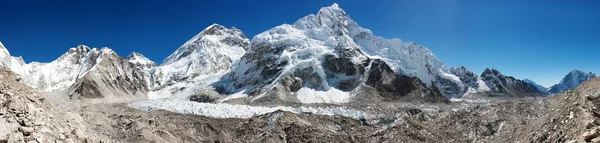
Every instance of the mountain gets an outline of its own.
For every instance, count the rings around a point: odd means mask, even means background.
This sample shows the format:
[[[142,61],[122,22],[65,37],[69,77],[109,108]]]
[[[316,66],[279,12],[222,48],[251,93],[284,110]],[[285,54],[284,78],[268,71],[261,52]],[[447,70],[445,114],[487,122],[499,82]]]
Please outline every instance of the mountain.
[[[202,88],[207,87],[211,83],[218,81],[224,74],[228,73],[231,68],[246,52],[250,41],[247,37],[241,30],[234,28],[229,29],[223,26],[216,24],[212,24],[186,42],[173,53],[164,60],[161,66],[157,67],[155,71],[153,71],[151,79],[151,85],[154,90],[162,90],[157,94],[168,95],[178,93],[185,89],[186,91],[181,94],[191,94]]]
[[[489,96],[519,97],[534,96],[541,96],[537,88],[528,83],[510,76],[502,75],[498,70],[486,68],[481,75],[481,79],[483,80],[490,90],[489,92],[483,92],[478,94],[486,94]]]
[[[144,69],[151,68],[153,62],[149,61],[143,62],[139,59],[144,59],[143,55],[137,54],[138,58],[125,58],[121,57],[114,51],[108,48],[103,48],[99,50],[93,48],[87,56],[90,57],[83,65],[89,67],[77,76],[74,84],[68,89],[68,93],[71,98],[82,98],[113,98],[121,101],[124,98],[132,98],[122,96],[132,96],[135,98],[145,98],[148,90],[147,80],[144,73]]]
[[[542,94],[547,95],[547,91],[550,89],[545,87],[541,85],[540,85],[529,79],[523,79],[523,81],[531,85],[532,86],[533,86]]]
[[[330,6],[321,8],[316,15],[311,14],[302,18],[291,24],[283,24],[254,36],[252,41],[239,29],[212,24],[190,39],[164,60],[160,66],[140,54],[135,52],[124,58],[107,48],[97,49],[82,45],[71,49],[56,60],[49,63],[32,62],[26,65],[21,58],[12,57],[0,42],[0,54],[1,64],[24,76],[26,82],[36,89],[50,92],[68,90],[70,95],[94,98],[103,97],[104,93],[108,95],[138,95],[147,93],[149,98],[157,98],[178,95],[185,97],[208,90],[218,91],[218,96],[232,94],[236,97],[250,96],[251,101],[316,103],[317,102],[347,102],[358,99],[371,99],[380,101],[412,100],[437,102],[450,98],[458,98],[479,93],[516,94],[529,93],[529,86],[517,79],[499,74],[484,72],[481,77],[464,67],[448,67],[428,49],[413,42],[405,42],[397,38],[389,39],[374,35],[371,31],[358,25],[335,3]]]
[[[385,100],[400,100],[403,96],[416,95],[414,100],[426,98],[436,101],[444,97],[437,92],[431,89],[417,78],[411,78],[405,75],[397,74],[396,70],[401,69],[392,64],[388,64],[390,60],[385,58],[372,56],[364,52],[363,47],[357,43],[356,38],[361,37],[363,43],[369,40],[384,40],[379,37],[373,37],[368,30],[360,27],[353,21],[349,17],[336,3],[331,6],[321,8],[317,15],[309,15],[300,19],[291,25],[287,24],[281,25],[259,34],[253,38],[246,53],[232,71],[231,78],[233,88],[238,89],[232,92],[244,91],[253,97],[252,101],[278,102],[282,100],[305,103],[326,102],[348,102],[355,96],[354,92],[368,92],[372,95]]]
[[[596,78],[596,74],[592,72],[585,72],[577,70],[573,70],[567,74],[559,83],[550,87],[547,93],[550,94],[554,94],[559,93],[563,91],[574,89],[582,83],[592,78]]]
[[[33,62],[26,65],[21,58],[12,57],[3,45],[1,53],[3,66],[7,66],[12,70],[23,77],[23,80],[35,89],[47,92],[65,92],[72,98],[78,98],[82,97],[89,98],[100,98],[107,97],[120,99],[133,97],[138,98],[144,97],[148,91],[148,86],[144,71],[153,68],[156,64],[138,53],[134,53],[128,58],[122,58],[111,49],[105,47],[101,49],[93,48],[83,45],[76,46],[78,47],[71,48],[57,59],[48,63]]]

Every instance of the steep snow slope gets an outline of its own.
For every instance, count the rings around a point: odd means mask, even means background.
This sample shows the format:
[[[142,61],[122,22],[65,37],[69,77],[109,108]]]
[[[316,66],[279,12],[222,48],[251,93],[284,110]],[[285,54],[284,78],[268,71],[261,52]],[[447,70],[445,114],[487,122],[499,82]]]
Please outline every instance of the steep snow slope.
[[[574,89],[582,83],[592,78],[596,78],[596,74],[592,72],[585,72],[577,70],[573,70],[567,74],[558,84],[554,85],[549,89],[547,93],[550,94],[554,94],[559,93],[563,91]]]
[[[15,57],[11,56],[9,52],[4,45],[0,41],[0,66],[7,67],[8,67],[11,69],[22,69],[25,64],[24,59],[23,61],[22,57]]]
[[[209,26],[201,32],[189,40],[176,50],[175,52],[165,59],[161,66],[155,69],[152,74],[152,88],[159,91],[155,94],[166,95],[177,93],[181,93],[189,95],[199,88],[207,87],[212,83],[218,81],[220,77],[229,72],[231,68],[242,56],[245,52],[248,46],[250,40],[245,36],[241,30],[234,28],[229,29],[217,24],[214,24]]]

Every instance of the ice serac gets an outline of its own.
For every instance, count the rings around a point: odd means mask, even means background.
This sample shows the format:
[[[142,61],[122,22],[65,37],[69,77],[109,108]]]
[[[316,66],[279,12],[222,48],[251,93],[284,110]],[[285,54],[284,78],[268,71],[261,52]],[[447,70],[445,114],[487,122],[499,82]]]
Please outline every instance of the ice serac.
[[[376,91],[368,94],[384,100],[400,100],[409,95],[420,95],[414,100],[436,99],[430,101],[441,101],[443,97],[438,92],[426,87],[419,79],[397,74],[384,58],[370,56],[363,52],[363,47],[355,42],[356,33],[370,32],[358,26],[336,3],[331,6],[321,8],[317,15],[309,15],[297,20],[293,25],[285,24],[256,35],[252,40],[249,49],[232,71],[231,78],[233,86],[237,91],[244,90],[254,97],[252,101],[267,102],[300,102],[304,103],[327,102],[347,102],[366,94],[365,92]],[[396,86],[401,86],[407,88],[392,88]],[[355,94],[360,91],[364,94]]]
[[[481,73],[481,78],[485,83],[490,90],[489,92],[477,93],[480,95],[494,96],[511,97],[525,97],[542,96],[537,89],[533,86],[521,80],[515,78],[511,76],[507,76],[500,73],[499,70],[486,68],[482,74]]]
[[[173,53],[164,60],[161,66],[156,69],[153,74],[152,85],[155,89],[160,90],[166,87],[175,90],[180,90],[192,86],[197,87],[208,84],[217,80],[223,75],[229,72],[231,68],[245,53],[250,41],[247,37],[241,30],[234,28],[229,28],[216,24],[212,24],[195,36],[186,42]]]
[[[582,83],[592,78],[596,78],[596,74],[592,72],[585,72],[578,70],[571,70],[558,84],[551,86],[547,93],[550,94],[554,94],[562,92],[567,90],[571,90],[575,88],[581,84]]]

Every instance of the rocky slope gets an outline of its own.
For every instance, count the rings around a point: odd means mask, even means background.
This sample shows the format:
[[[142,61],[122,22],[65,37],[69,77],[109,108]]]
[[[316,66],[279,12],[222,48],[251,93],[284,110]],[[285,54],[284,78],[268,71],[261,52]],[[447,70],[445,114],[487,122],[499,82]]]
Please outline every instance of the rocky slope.
[[[547,90],[547,94],[554,94],[559,93],[563,91],[574,89],[582,83],[592,78],[596,77],[596,74],[592,72],[585,72],[577,70],[573,70],[567,74],[558,84],[554,85]]]
[[[71,98],[114,98],[117,100],[121,100],[129,98],[128,96],[137,96],[137,98],[145,98],[148,91],[147,78],[144,73],[146,69],[151,68],[155,65],[154,63],[141,60],[148,59],[139,54],[133,54],[138,58],[122,58],[109,48],[103,48],[99,50],[94,49],[86,55],[96,60],[87,61],[91,63],[83,64],[91,66],[86,72],[79,75],[77,77],[74,84],[68,89],[68,93]]]
[[[76,142],[93,141],[94,135],[87,133],[84,124],[85,122],[76,114],[65,112],[59,110],[22,81],[24,80],[9,69],[4,67],[0,67],[0,142]]]
[[[537,96],[542,96],[539,91],[535,87],[530,84],[523,81],[515,78],[511,76],[507,76],[500,73],[499,70],[486,68],[481,75],[481,79],[483,80],[490,90],[489,92],[475,93],[480,95],[495,96],[514,97]]]
[[[3,61],[4,65],[23,77],[23,80],[37,90],[48,92],[66,92],[69,96],[77,98],[82,97],[92,98],[111,97],[124,99],[132,97],[137,98],[145,97],[148,90],[148,71],[157,65],[139,53],[134,53],[127,58],[123,58],[109,48],[96,49],[83,45],[77,47],[71,48],[56,60],[49,63],[44,63],[34,62],[26,64],[19,58],[12,57],[2,45],[4,53],[0,55],[6,55]]]

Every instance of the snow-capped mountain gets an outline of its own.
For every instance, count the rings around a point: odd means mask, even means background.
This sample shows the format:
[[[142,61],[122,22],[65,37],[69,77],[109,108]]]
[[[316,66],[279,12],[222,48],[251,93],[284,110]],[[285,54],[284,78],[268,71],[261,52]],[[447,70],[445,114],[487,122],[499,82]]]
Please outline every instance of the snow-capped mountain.
[[[21,58],[12,57],[2,45],[3,50],[0,56],[4,56],[2,60],[3,66],[10,65],[10,69],[21,75],[24,81],[36,89],[47,92],[60,91],[66,92],[71,96],[94,98],[105,97],[116,97],[126,95],[136,95],[143,98],[148,90],[143,70],[153,68],[154,62],[150,61],[142,55],[138,53],[134,53],[130,58],[122,58],[112,50],[106,47],[101,49],[93,48],[83,45],[77,47],[71,48],[56,60],[46,63],[33,62],[26,65]]]
[[[125,94],[143,94],[149,90],[148,96],[154,98],[170,96],[178,94],[188,96],[204,89],[215,90],[222,94],[234,94],[226,99],[251,96],[251,100],[275,102],[286,101],[307,103],[324,102],[346,102],[356,99],[402,100],[411,99],[422,101],[441,101],[447,97],[456,98],[483,92],[509,94],[529,93],[529,86],[522,81],[501,74],[495,70],[487,70],[480,77],[465,67],[449,68],[428,49],[413,42],[405,42],[399,39],[386,39],[375,35],[369,30],[361,27],[336,4],[320,9],[316,15],[311,14],[302,18],[291,24],[283,24],[257,35],[251,40],[246,37],[241,30],[234,28],[229,29],[217,24],[211,25],[183,44],[159,66],[141,54],[135,52],[123,59],[108,48],[96,49],[82,45],[71,49],[56,60],[49,63],[33,63],[25,64],[21,58],[12,57],[0,42],[0,58],[2,65],[11,67],[35,88],[46,91],[68,90],[71,95],[79,95],[83,97],[102,97],[106,94],[110,95]]]
[[[535,87],[530,84],[523,81],[515,78],[511,76],[507,76],[500,73],[499,70],[486,68],[481,75],[481,79],[483,80],[490,90],[489,92],[481,92],[490,96],[510,96],[514,97],[535,96],[542,96],[539,92]]]
[[[228,73],[231,68],[245,53],[250,41],[241,30],[234,28],[229,29],[217,24],[214,24],[209,26],[181,46],[173,53],[164,60],[161,66],[157,68],[152,74],[152,87],[156,90],[165,90],[169,92],[165,93],[158,93],[164,95],[172,94],[183,90],[190,90],[186,93],[192,93],[201,88],[206,87],[220,79],[224,74]]]
[[[523,79],[523,81],[533,86],[542,94],[546,95],[549,89],[549,88],[543,86],[538,84],[535,82],[529,79]]]
[[[293,24],[286,24],[273,28],[254,37],[246,53],[232,71],[231,78],[234,88],[246,90],[248,94],[256,96],[253,100],[265,100],[269,101],[285,99],[295,100],[293,96],[301,102],[305,103],[320,102],[347,102],[354,96],[349,92],[357,92],[364,87],[379,89],[376,93],[384,98],[388,96],[399,97],[414,93],[420,87],[425,87],[427,94],[423,93],[427,97],[436,96],[427,86],[415,78],[404,78],[396,73],[393,69],[407,70],[406,75],[411,75],[410,72],[419,73],[417,72],[421,65],[415,65],[414,69],[388,65],[395,65],[392,59],[372,56],[363,52],[369,50],[375,52],[380,51],[373,48],[380,45],[368,45],[368,41],[377,40],[373,43],[384,45],[390,43],[379,37],[374,37],[369,30],[360,27],[336,4],[331,5],[333,6],[321,8],[317,15],[309,15],[300,19]],[[432,55],[415,53],[415,55],[428,58]],[[408,50],[404,53],[398,52],[394,54],[409,54],[414,50]],[[405,84],[399,86],[407,88],[392,88],[396,84]],[[418,61],[426,66],[431,61]],[[398,91],[393,95],[388,95],[393,90],[404,90]],[[287,96],[282,97],[282,95],[292,95],[291,99]],[[435,73],[439,70],[429,70]],[[362,47],[366,44],[370,47]],[[431,63],[435,65],[439,63]]]
[[[131,63],[137,66],[146,68],[150,68],[158,66],[157,64],[144,56],[140,53],[136,52],[132,52],[129,56],[125,57],[128,59],[129,63]]]
[[[559,83],[550,87],[547,93],[548,94],[554,94],[559,93],[563,91],[574,89],[582,83],[592,78],[596,78],[596,74],[592,72],[585,72],[577,70],[573,70],[567,74]]]
[[[22,57],[14,57],[10,55],[10,53],[0,41],[0,66],[9,67],[12,69],[18,69],[22,67],[25,63]]]

